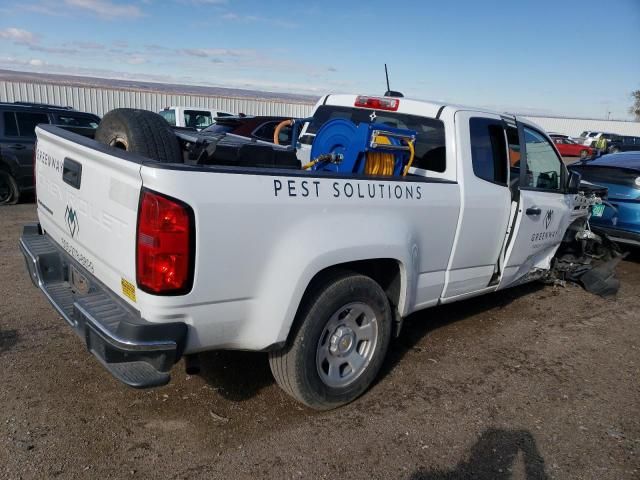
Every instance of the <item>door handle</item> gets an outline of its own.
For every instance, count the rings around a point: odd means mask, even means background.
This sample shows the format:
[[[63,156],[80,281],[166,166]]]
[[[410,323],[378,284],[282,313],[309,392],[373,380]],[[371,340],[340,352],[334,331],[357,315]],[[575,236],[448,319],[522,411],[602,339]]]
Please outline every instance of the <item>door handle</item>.
[[[530,207],[526,209],[526,214],[530,216],[536,216],[541,214],[541,209],[538,207]]]
[[[8,147],[15,150],[22,150],[26,148],[24,145],[20,144],[13,144]]]

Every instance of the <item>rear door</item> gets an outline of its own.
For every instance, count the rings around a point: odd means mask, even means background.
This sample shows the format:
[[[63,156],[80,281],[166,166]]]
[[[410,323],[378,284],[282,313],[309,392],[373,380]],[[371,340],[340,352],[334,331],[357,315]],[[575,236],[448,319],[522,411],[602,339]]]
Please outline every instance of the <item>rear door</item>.
[[[512,236],[507,246],[505,268],[500,284],[501,288],[518,281],[534,270],[549,268],[551,260],[561,242],[570,221],[573,202],[572,197],[566,191],[568,172],[548,137],[535,127],[518,123],[518,136],[520,144],[520,158],[511,167],[512,179],[512,188],[518,200],[518,209]]]
[[[504,121],[499,115],[466,111],[458,111],[455,115],[456,136],[458,140],[457,152],[459,169],[464,174],[458,179],[462,187],[463,208],[460,215],[454,248],[447,270],[446,285],[442,295],[444,300],[490,288],[496,288],[500,266],[500,257],[509,223],[511,211],[511,194],[509,188],[509,164]]]
[[[33,151],[36,137],[35,130],[36,125],[43,123],[45,124],[49,123],[49,117],[46,113],[40,112],[18,111],[3,111],[4,135],[2,145],[2,149],[7,151],[11,156],[15,157],[17,164],[16,178],[19,184],[20,188],[28,188],[33,186]]]

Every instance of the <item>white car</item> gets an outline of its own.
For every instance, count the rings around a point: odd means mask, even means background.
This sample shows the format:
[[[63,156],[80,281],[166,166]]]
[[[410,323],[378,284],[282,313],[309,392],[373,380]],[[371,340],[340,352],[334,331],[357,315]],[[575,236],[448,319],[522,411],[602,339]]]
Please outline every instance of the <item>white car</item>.
[[[531,121],[488,111],[409,99],[331,94],[320,99],[306,134],[314,136],[312,150],[346,141],[349,148],[320,152],[314,159],[334,163],[302,169],[291,149],[253,142],[238,150],[261,158],[256,166],[230,158],[231,146],[219,143],[207,160],[184,164],[180,153],[150,115],[133,117],[130,125],[148,128],[141,138],[122,140],[123,149],[113,148],[108,138],[100,143],[51,126],[38,126],[36,162],[38,224],[26,226],[20,242],[31,278],[103,365],[122,382],[138,388],[167,384],[170,368],[182,357],[220,348],[269,352],[270,367],[280,387],[311,408],[328,409],[350,402],[365,391],[379,372],[391,337],[398,334],[404,317],[420,310],[507,288],[546,275],[561,241],[583,231],[593,201],[578,193],[579,175],[570,174],[546,133]],[[399,173],[367,174],[343,171],[356,132],[374,129],[366,144],[372,152],[399,147],[410,157]],[[105,115],[100,128],[117,138],[117,113]],[[379,139],[410,131],[406,145]],[[122,150],[137,142],[149,150],[143,155]],[[367,163],[390,158],[363,155]],[[224,145],[225,164],[215,160]],[[288,159],[288,168],[282,168],[278,155]],[[326,137],[332,127],[339,135]]]
[[[581,134],[582,142],[585,146],[595,147],[598,141],[603,136],[607,141],[609,143],[613,137],[618,137],[619,135],[611,133],[594,131],[586,131]]]
[[[235,116],[234,113],[219,110],[198,108],[199,107],[189,107],[171,106],[164,109],[158,113],[172,126],[192,128],[197,130],[201,130],[215,123],[215,117]]]

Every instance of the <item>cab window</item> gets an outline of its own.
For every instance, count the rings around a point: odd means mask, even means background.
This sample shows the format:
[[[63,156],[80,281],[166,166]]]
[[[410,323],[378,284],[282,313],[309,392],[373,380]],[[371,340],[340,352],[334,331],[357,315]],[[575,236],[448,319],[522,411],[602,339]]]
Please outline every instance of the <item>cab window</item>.
[[[484,180],[506,186],[507,182],[507,149],[503,124],[495,120],[484,118],[470,118],[470,135],[473,171],[476,176]]]
[[[562,164],[560,159],[556,154],[554,148],[542,134],[528,127],[524,127],[524,132],[526,147],[526,155],[527,167],[523,187],[536,189],[551,190],[561,190]]]
[[[340,118],[348,120],[356,124],[373,122],[387,125],[396,128],[414,130],[417,134],[415,144],[415,157],[413,165],[420,175],[424,175],[423,171],[446,172],[446,160],[445,131],[443,122],[437,119],[401,113],[350,107],[323,105],[315,111],[313,118],[306,131],[306,136],[315,135],[326,122],[332,120]]]

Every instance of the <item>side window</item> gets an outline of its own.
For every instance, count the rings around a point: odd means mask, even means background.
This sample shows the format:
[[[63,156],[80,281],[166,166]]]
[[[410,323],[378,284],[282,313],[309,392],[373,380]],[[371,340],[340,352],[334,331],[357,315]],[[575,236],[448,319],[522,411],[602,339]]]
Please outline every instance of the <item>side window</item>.
[[[176,126],[176,123],[175,110],[171,109],[172,110],[161,110],[160,115],[172,126]]]
[[[474,174],[479,178],[506,186],[507,182],[507,152],[504,128],[502,123],[495,120],[484,118],[470,118],[470,136],[472,156],[472,162]]]
[[[35,128],[38,124],[45,123],[49,123],[48,115],[43,113],[20,112],[16,112],[16,116],[18,125],[18,130],[21,137],[28,137],[35,138]]]
[[[18,132],[16,120],[14,112],[3,112],[4,130],[4,136],[18,136]]]
[[[91,117],[79,115],[56,115],[56,124],[61,125],[67,126],[84,127],[88,128],[97,129],[99,122],[95,119]]]
[[[525,126],[524,133],[526,146],[527,164],[524,187],[543,189],[560,190],[562,173],[562,164],[560,159],[556,154],[552,146],[541,133],[540,133]]]

